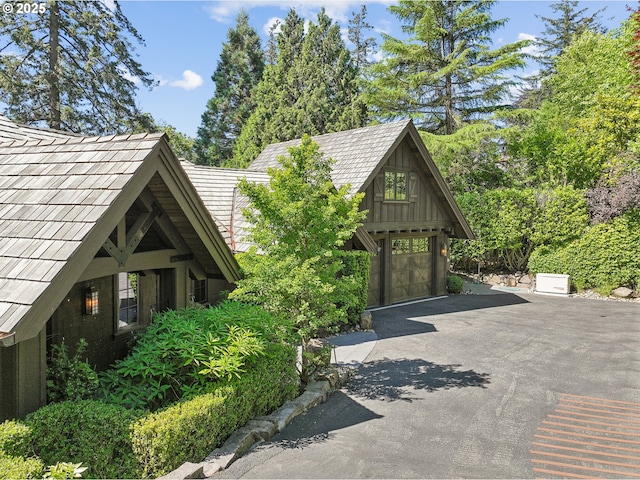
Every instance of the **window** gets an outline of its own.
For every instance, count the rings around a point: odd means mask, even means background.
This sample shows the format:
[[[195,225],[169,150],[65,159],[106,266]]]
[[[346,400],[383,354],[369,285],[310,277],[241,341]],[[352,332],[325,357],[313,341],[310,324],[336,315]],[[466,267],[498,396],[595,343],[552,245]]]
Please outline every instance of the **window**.
[[[385,174],[385,190],[384,199],[394,201],[406,201],[408,197],[407,194],[407,172],[387,171]]]
[[[402,239],[394,239],[392,243],[392,254],[395,255],[402,254],[406,254],[410,253],[410,241],[407,237]]]
[[[126,328],[134,325],[138,323],[138,293],[139,275],[135,273],[120,272],[118,276],[118,328]]]
[[[430,238],[417,237],[415,238],[403,238],[393,239],[392,244],[392,255],[423,253],[428,253],[429,251]]]
[[[191,298],[193,302],[203,304],[207,303],[208,299],[207,290],[207,279],[197,280],[195,277],[191,276]]]

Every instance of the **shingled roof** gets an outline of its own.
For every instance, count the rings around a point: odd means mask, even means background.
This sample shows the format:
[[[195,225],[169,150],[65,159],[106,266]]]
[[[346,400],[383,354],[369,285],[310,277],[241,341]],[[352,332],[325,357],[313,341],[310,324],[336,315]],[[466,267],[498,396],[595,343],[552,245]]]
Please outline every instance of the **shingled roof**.
[[[334,185],[338,188],[350,183],[352,193],[363,191],[365,187],[374,176],[378,169],[386,160],[388,156],[402,139],[412,124],[410,120],[372,126],[311,137],[318,144],[322,153],[336,162],[332,169],[332,178]],[[266,172],[268,168],[278,166],[278,157],[282,155],[288,155],[288,148],[301,145],[301,139],[268,145],[247,170]]]
[[[0,142],[12,142],[18,140],[41,140],[61,138],[78,137],[76,134],[69,133],[55,130],[33,127],[14,123],[6,117],[0,114]]]
[[[15,141],[11,143],[0,143],[0,338],[12,335],[15,343],[36,335],[86,267],[138,195],[147,187],[158,186],[158,194],[166,193],[166,184],[182,203],[176,207],[177,213],[171,220],[198,222],[198,235],[211,256],[228,279],[237,279],[237,264],[172,152],[163,134],[140,134],[108,137],[71,137],[33,141]]]
[[[252,244],[246,241],[249,224],[242,214],[242,210],[249,206],[249,201],[247,197],[239,193],[237,186],[241,178],[245,178],[251,182],[265,184],[269,184],[269,175],[264,172],[255,172],[239,169],[230,169],[195,165],[187,162],[182,162],[182,165],[216,223],[222,235],[233,252],[246,252]]]

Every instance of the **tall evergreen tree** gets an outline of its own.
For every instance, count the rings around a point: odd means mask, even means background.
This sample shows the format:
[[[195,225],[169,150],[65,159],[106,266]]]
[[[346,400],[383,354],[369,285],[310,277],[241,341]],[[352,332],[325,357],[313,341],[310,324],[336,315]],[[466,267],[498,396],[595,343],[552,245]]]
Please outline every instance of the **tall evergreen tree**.
[[[571,43],[574,37],[588,30],[603,34],[605,30],[598,20],[600,13],[604,11],[604,8],[588,16],[586,14],[589,8],[576,9],[578,5],[578,0],[560,0],[559,2],[549,5],[555,15],[554,17],[545,17],[537,14],[536,17],[543,21],[545,28],[541,36],[535,41],[541,52],[535,57],[541,66],[541,76],[545,77],[553,72],[556,60]]]
[[[521,49],[529,43],[522,41],[491,50],[491,34],[505,24],[506,19],[493,20],[490,12],[495,0],[400,0],[399,4],[390,6],[389,10],[403,22],[403,30],[410,38],[403,40],[386,35],[382,49],[387,58],[373,66],[374,80],[370,83],[367,99],[379,119],[390,119],[410,115],[423,130],[435,133],[451,134],[467,123],[480,119],[502,107],[514,80],[508,78],[506,71],[525,66]]]
[[[36,14],[20,14],[16,9],[0,16],[0,101],[7,105],[5,113],[16,121],[31,125],[45,125],[51,128],[87,134],[121,133],[144,119],[135,102],[136,81],[149,88],[154,82],[134,58],[133,40],[143,44],[143,39],[124,15],[117,0],[113,2],[113,10],[109,9],[104,2],[52,0],[42,5],[46,7]]]
[[[318,14],[317,23],[310,23],[306,35],[304,31],[304,20],[292,9],[287,16],[277,39],[278,50],[276,64],[267,66],[262,80],[254,92],[256,108],[247,122],[235,146],[233,159],[228,165],[240,167],[245,167],[256,158],[264,147],[271,143],[300,138],[305,134],[314,135],[327,133],[364,126],[366,109],[358,94],[357,72],[352,59],[341,38],[339,26],[331,21],[323,10]]]
[[[348,38],[354,47],[351,53],[354,60],[355,67],[360,71],[370,64],[368,57],[375,50],[377,43],[374,37],[367,37],[367,32],[374,28],[366,21],[367,10],[366,5],[362,4],[359,12],[352,12],[352,17],[349,21],[348,32]]]
[[[237,15],[235,28],[229,29],[227,40],[223,45],[222,52],[212,79],[215,84],[215,94],[208,102],[199,127],[195,144],[198,164],[219,165],[231,158],[235,141],[255,107],[251,93],[262,77],[265,64],[264,55],[257,32],[249,25],[247,13],[243,10]]]

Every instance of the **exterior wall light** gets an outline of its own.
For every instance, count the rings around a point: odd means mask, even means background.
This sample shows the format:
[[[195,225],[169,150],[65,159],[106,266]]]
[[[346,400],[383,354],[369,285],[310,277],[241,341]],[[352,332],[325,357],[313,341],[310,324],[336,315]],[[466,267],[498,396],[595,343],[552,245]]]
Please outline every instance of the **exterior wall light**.
[[[97,315],[99,312],[99,296],[98,291],[93,285],[85,289],[84,302],[84,314],[89,315]]]
[[[448,254],[448,246],[446,241],[444,242],[442,242],[441,245],[440,252],[441,256],[446,257]]]

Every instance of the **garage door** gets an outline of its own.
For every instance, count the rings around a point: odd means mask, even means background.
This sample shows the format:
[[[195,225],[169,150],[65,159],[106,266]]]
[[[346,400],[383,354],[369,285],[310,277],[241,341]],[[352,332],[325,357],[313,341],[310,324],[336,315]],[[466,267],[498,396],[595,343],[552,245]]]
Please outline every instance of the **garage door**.
[[[393,303],[405,300],[429,296],[432,291],[432,276],[433,268],[432,263],[433,255],[431,247],[431,237],[410,237],[392,236],[391,241],[391,283],[390,302]]]

